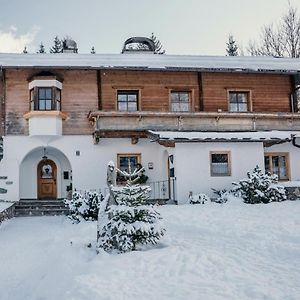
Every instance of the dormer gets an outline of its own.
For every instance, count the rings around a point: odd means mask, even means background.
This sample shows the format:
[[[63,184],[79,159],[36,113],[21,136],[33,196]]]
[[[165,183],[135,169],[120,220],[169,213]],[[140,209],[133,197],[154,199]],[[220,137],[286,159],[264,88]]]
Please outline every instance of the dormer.
[[[23,116],[29,121],[29,135],[62,135],[62,120],[66,119],[66,114],[61,112],[61,96],[63,85],[63,80],[51,72],[43,71],[28,79],[29,99],[29,105],[30,111]]]

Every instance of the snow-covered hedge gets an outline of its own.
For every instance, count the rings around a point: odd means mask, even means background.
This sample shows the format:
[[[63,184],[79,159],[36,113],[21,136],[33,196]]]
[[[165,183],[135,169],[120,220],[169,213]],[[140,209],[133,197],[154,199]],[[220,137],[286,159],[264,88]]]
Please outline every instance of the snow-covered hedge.
[[[101,202],[104,199],[102,194],[92,191],[86,191],[82,194],[76,191],[72,195],[71,199],[64,199],[65,204],[69,207],[70,213],[69,217],[75,222],[79,223],[82,220],[89,220],[93,221],[97,220],[98,216],[99,206]]]
[[[247,178],[243,179],[236,183],[233,183],[234,187],[234,191],[237,196],[241,196],[245,203],[252,204],[262,203],[277,202],[283,201],[287,199],[286,194],[284,187],[278,184],[278,179],[277,175],[265,174],[257,165],[251,174],[249,171],[247,174]]]
[[[200,193],[198,194],[194,194],[196,195],[191,194],[189,197],[189,203],[192,204],[205,204],[205,202],[210,202],[211,200],[206,194]]]

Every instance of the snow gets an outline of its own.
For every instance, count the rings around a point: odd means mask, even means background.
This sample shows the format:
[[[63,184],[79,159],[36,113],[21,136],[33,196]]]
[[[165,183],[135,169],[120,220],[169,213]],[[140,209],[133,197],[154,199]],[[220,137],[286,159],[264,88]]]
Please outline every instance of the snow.
[[[281,58],[258,56],[259,57],[247,56],[239,56],[235,57],[229,56],[207,56],[185,55],[164,55],[139,53],[117,54],[80,54],[68,53],[46,54],[22,54],[0,53],[0,66],[5,67],[63,67],[86,68],[115,68],[120,69],[127,68],[136,69],[183,70],[231,71],[240,72],[266,72],[295,73],[300,71],[300,60],[295,58]]]
[[[96,222],[82,222],[73,226],[65,217],[16,218],[3,222],[0,226],[0,300],[28,300],[47,299],[82,300],[92,299],[101,300],[133,300],[137,299],[154,300],[174,299],[237,300],[269,299],[276,300],[299,300],[300,290],[300,201],[250,205],[233,200],[226,204],[207,203],[202,205],[164,206],[158,208],[164,219],[167,231],[160,244],[154,248],[117,255],[110,255],[102,251],[97,256],[94,249],[85,246],[91,242],[95,243],[96,233]]]
[[[13,205],[15,203],[9,202],[1,202],[0,200],[0,212],[1,212]]]
[[[247,139],[253,141],[277,140],[275,139],[283,140],[290,140],[295,134],[299,134],[299,132],[291,131],[271,131],[249,132],[189,132],[167,131],[148,131],[159,139],[178,140],[224,140],[243,140]]]

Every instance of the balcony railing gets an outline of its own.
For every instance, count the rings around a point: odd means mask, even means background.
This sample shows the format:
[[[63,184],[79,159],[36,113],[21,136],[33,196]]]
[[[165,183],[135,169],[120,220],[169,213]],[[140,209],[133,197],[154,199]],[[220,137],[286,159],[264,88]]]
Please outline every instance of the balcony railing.
[[[296,113],[240,113],[218,112],[205,112],[183,113],[161,112],[118,112],[112,111],[108,112],[98,111],[89,113],[89,120],[93,122],[95,132],[116,131],[143,131],[147,130],[168,131],[252,131],[275,130],[300,130],[300,114]]]

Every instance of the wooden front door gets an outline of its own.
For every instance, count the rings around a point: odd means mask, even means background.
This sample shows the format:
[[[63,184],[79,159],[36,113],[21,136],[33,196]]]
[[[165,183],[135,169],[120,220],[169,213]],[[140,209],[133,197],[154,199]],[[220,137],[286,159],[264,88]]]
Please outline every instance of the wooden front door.
[[[55,163],[51,160],[47,159],[48,160],[43,160],[38,164],[37,171],[37,177],[38,183],[37,181],[38,191],[38,199],[56,199],[57,197],[57,168]]]

